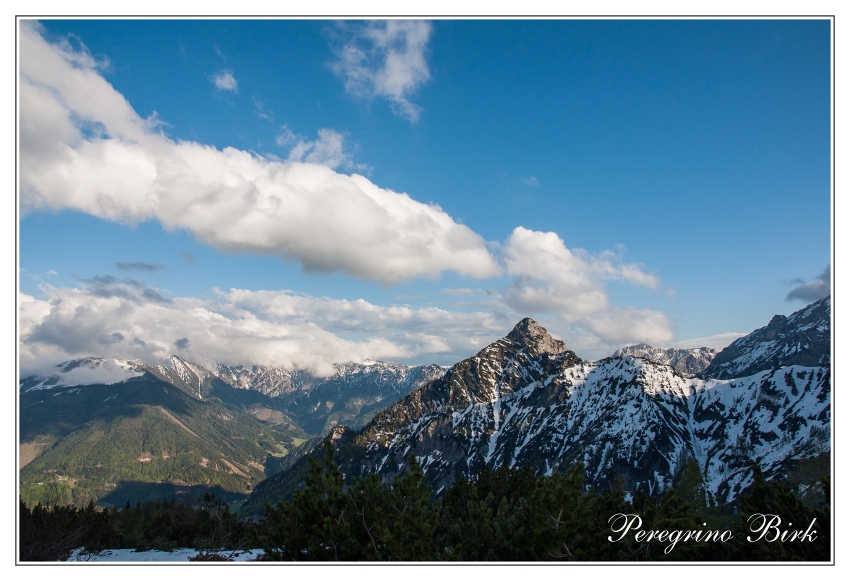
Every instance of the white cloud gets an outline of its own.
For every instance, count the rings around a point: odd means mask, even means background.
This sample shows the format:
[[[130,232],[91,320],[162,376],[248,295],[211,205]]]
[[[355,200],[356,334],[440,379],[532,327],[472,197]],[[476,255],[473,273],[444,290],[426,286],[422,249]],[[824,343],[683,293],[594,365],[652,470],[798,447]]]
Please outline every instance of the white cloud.
[[[618,254],[608,251],[593,256],[582,249],[568,250],[562,239],[553,232],[538,232],[519,227],[513,231],[503,250],[503,257],[508,274],[514,276],[513,283],[503,290],[503,301],[518,313],[555,313],[563,323],[579,325],[591,331],[608,344],[623,341],[644,341],[657,344],[670,341],[673,337],[667,317],[663,313],[633,308],[611,308],[605,288],[606,280],[622,280],[634,285],[657,289],[661,281],[654,275],[645,272],[640,264],[624,263]]]
[[[441,294],[449,296],[470,296],[475,295],[486,294],[486,289],[459,288],[444,288],[440,290]]]
[[[298,141],[300,136],[296,134],[289,128],[287,124],[284,124],[281,128],[280,132],[276,137],[276,143],[281,146],[288,146],[293,144]]]
[[[390,101],[394,113],[416,122],[422,109],[408,99],[430,76],[425,53],[432,29],[430,23],[422,21],[389,20],[370,22],[361,27],[355,28],[352,38],[337,51],[337,60],[331,63],[332,70],[344,80],[346,91],[358,97],[368,99],[382,96]]]
[[[230,70],[221,70],[211,78],[211,80],[219,91],[220,90],[238,92],[238,85],[237,81]]]
[[[735,332],[728,332],[704,337],[678,341],[671,344],[674,347],[686,349],[705,347],[716,349],[718,351],[726,347],[739,338],[747,335],[747,333]]]
[[[208,365],[215,361],[230,364],[257,364],[309,369],[319,373],[331,373],[333,363],[349,361],[428,359],[441,354],[445,363],[460,360],[507,333],[514,323],[488,313],[456,313],[435,308],[381,307],[362,300],[353,301],[314,297],[287,291],[253,291],[232,289],[205,300],[188,297],[164,297],[164,293],[136,281],[102,277],[83,282],[79,288],[42,287],[46,300],[19,293],[20,315],[20,364],[25,375],[69,359],[86,356],[118,357],[155,363],[180,350],[180,356]]]
[[[107,384],[120,383],[130,378],[142,375],[142,373],[134,370],[112,359],[88,361],[67,371],[61,368],[45,369],[43,375],[50,375],[59,380],[53,385],[72,386],[76,385]]]
[[[360,171],[367,169],[366,165],[354,164],[351,154],[345,149],[344,138],[342,134],[331,129],[323,128],[318,131],[318,139],[313,141],[294,135],[285,125],[282,132],[278,135],[277,142],[280,145],[288,144],[298,140],[289,152],[288,160],[322,165],[335,170],[340,167],[356,169]]]
[[[582,324],[608,344],[645,342],[651,345],[663,345],[671,341],[674,337],[670,327],[669,319],[664,313],[631,307],[614,308],[588,316]]]
[[[155,116],[144,120],[98,72],[98,65],[84,49],[45,42],[36,23],[20,23],[20,170],[22,211],[70,208],[127,224],[156,218],[166,229],[184,229],[217,248],[274,254],[300,263],[305,271],[338,272],[387,284],[418,277],[435,277],[447,269],[480,279],[509,273],[512,284],[464,307],[478,311],[459,313],[433,308],[383,307],[360,301],[315,298],[288,292],[229,291],[212,300],[167,296],[136,281],[102,277],[85,281],[80,289],[48,289],[48,302],[22,295],[20,312],[22,329],[21,361],[59,360],[85,355],[157,358],[171,354],[178,344],[200,362],[210,358],[227,362],[272,364],[320,369],[340,360],[405,359],[433,353],[456,361],[508,332],[520,317],[552,314],[549,329],[597,351],[614,341],[668,342],[673,338],[664,314],[633,308],[611,308],[604,285],[613,279],[656,290],[660,280],[639,264],[623,262],[622,254],[609,251],[594,255],[579,249],[569,250],[556,234],[516,228],[503,247],[504,270],[494,259],[482,238],[439,208],[377,186],[363,176],[338,173],[333,168],[353,168],[342,134],[323,128],[312,141],[282,126],[277,143],[291,148],[287,161],[265,159],[249,152],[168,139]],[[430,29],[426,22],[370,24],[358,34],[373,45],[361,60],[364,87],[401,107],[428,74],[423,55]],[[445,295],[472,296],[466,289],[446,290]],[[375,58],[384,64],[372,70]]]
[[[347,150],[344,135],[329,128],[323,128],[318,131],[318,139],[310,140],[304,136],[294,133],[285,123],[276,137],[276,143],[280,146],[290,148],[287,161],[301,162],[322,165],[333,169],[342,168],[360,171],[368,170],[368,166],[354,163],[351,152]]]
[[[20,174],[22,211],[70,208],[110,220],[132,224],[155,218],[167,229],[186,229],[200,240],[223,249],[268,253],[299,262],[307,272],[343,272],[356,277],[390,284],[417,277],[436,277],[446,269],[479,279],[499,275],[501,270],[478,234],[456,222],[438,206],[422,204],[405,194],[378,187],[363,176],[339,174],[322,164],[342,163],[341,142],[333,132],[320,133],[319,139],[303,152],[303,161],[272,161],[235,148],[218,149],[195,142],[171,140],[159,131],[157,118],[141,119],[124,97],[96,71],[96,64],[85,52],[72,50],[67,44],[50,44],[43,39],[38,25],[23,20],[20,27]],[[386,34],[391,30],[421,28],[402,23],[386,27]]]

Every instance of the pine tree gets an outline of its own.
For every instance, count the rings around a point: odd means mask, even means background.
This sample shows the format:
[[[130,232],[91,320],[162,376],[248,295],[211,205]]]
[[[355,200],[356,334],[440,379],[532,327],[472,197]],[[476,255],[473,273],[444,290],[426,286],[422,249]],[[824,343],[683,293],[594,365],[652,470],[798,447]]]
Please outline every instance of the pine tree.
[[[734,558],[738,560],[753,561],[830,561],[830,519],[828,510],[822,511],[807,507],[780,483],[775,480],[767,482],[758,466],[752,465],[754,482],[749,492],[740,499],[740,512],[735,534],[738,541],[735,545]],[[814,520],[815,540],[769,541],[773,534],[767,535],[759,539],[760,534],[751,530],[753,524],[759,520],[755,514],[778,516],[781,520],[780,530],[805,531]],[[828,482],[825,491],[829,491]],[[753,542],[748,541],[748,536]]]

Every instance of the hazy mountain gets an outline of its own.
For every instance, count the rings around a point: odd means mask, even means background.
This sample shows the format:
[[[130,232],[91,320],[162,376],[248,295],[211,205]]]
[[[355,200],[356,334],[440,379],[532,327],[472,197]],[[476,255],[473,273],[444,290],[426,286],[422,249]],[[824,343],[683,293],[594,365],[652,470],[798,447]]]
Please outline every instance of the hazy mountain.
[[[356,427],[364,425],[377,410],[387,406],[416,388],[442,375],[446,370],[434,364],[413,367],[385,362],[335,364],[336,373],[328,377],[317,376],[307,371],[258,366],[249,367],[216,365],[212,370],[175,356],[159,365],[150,365],[113,358],[83,358],[58,365],[51,374],[25,377],[20,383],[21,392],[97,383],[114,384],[148,373],[201,400],[209,393],[215,379],[234,388],[269,396],[274,403],[269,409],[285,412],[293,422],[309,433],[319,435],[327,433],[333,426],[342,423]]]
[[[714,349],[704,347],[689,349],[683,349],[669,348],[665,349],[653,347],[643,343],[622,348],[613,353],[613,357],[620,357],[627,356],[643,358],[670,366],[682,374],[691,376],[705,370],[709,365],[717,353]]]
[[[287,411],[308,433],[325,434],[335,425],[344,423],[352,427],[362,427],[380,409],[396,401],[405,394],[446,373],[441,367],[431,364],[413,367],[387,362],[374,362],[368,364],[348,363],[334,365],[336,373],[329,377],[318,377],[304,371],[287,371],[277,368],[254,367],[250,368],[221,366],[215,371],[218,377],[231,385],[276,396]]]

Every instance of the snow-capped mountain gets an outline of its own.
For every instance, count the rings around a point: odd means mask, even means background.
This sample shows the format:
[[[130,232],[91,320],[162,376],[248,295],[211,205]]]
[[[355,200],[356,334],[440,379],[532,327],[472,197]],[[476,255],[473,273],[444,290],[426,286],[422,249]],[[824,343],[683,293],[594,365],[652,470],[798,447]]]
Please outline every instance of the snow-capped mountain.
[[[310,386],[315,379],[313,375],[302,370],[260,366],[228,366],[219,364],[214,367],[214,374],[223,381],[236,388],[253,390],[272,397],[277,397],[284,394],[291,393]]]
[[[102,384],[106,385],[123,382],[133,377],[141,376],[144,372],[144,366],[130,361],[114,358],[100,358],[88,357],[67,362],[57,365],[49,375],[32,375],[21,380],[19,385],[21,392],[71,386],[95,384]]]
[[[214,391],[214,379],[234,388],[256,391],[273,398],[278,409],[291,415],[308,433],[321,434],[340,423],[361,427],[377,411],[424,384],[441,376],[446,370],[434,364],[413,367],[385,362],[335,364],[336,373],[328,377],[320,377],[303,370],[289,370],[277,367],[216,365],[212,370],[175,356],[157,366],[109,358],[85,358],[60,364],[49,376],[30,376],[20,381],[21,392],[67,386],[117,383],[148,373],[198,399],[203,399]]]
[[[335,425],[344,424],[357,428],[361,427],[380,409],[384,408],[415,389],[443,375],[446,370],[434,364],[411,367],[385,362],[376,362],[368,364],[347,363],[335,365],[337,372],[328,378],[313,378],[308,387],[286,393],[278,397],[290,414],[299,419],[299,424],[310,433],[325,433]]]
[[[637,345],[629,346],[617,350],[612,357],[621,357],[625,356],[638,357],[671,366],[682,374],[691,376],[705,370],[709,365],[717,353],[714,349],[704,347],[689,349],[681,349],[671,348],[665,349],[653,347],[643,343]]]
[[[721,379],[749,375],[760,371],[792,365],[813,366],[829,365],[831,353],[830,317],[831,313],[831,297],[824,297],[787,317],[780,315],[774,316],[766,327],[761,328],[735,341],[716,355],[711,364],[701,375]]]
[[[406,456],[414,454],[437,493],[451,486],[462,474],[472,478],[485,463],[492,468],[528,464],[539,473],[548,473],[556,466],[584,462],[587,481],[597,487],[606,487],[621,474],[629,490],[639,485],[656,494],[669,488],[681,463],[691,456],[701,465],[708,490],[719,502],[728,502],[750,484],[749,464],[755,460],[769,478],[780,474],[785,462],[828,452],[831,407],[829,358],[820,365],[791,365],[731,379],[685,377],[666,364],[626,355],[585,363],[531,319],[525,319],[507,336],[451,368],[444,376],[413,392],[379,413],[339,456],[349,477],[375,473],[388,480],[404,469]],[[811,307],[788,318],[809,325]]]

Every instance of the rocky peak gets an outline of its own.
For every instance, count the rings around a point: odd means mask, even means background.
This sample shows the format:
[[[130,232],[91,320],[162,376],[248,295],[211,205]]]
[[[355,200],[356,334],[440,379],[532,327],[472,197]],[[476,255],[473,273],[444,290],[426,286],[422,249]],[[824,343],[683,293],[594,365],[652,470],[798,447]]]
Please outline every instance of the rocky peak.
[[[514,328],[505,338],[518,347],[526,351],[532,356],[537,356],[545,353],[554,355],[566,352],[567,350],[565,343],[552,337],[545,328],[541,326],[535,321],[529,318],[525,318],[518,323]]]
[[[704,372],[705,376],[723,379],[748,376],[763,370],[769,370],[790,365],[812,366],[829,365],[831,349],[830,319],[831,303],[830,296],[813,303],[789,316],[777,315],[772,318],[768,325],[740,338],[718,353],[710,365]]]

